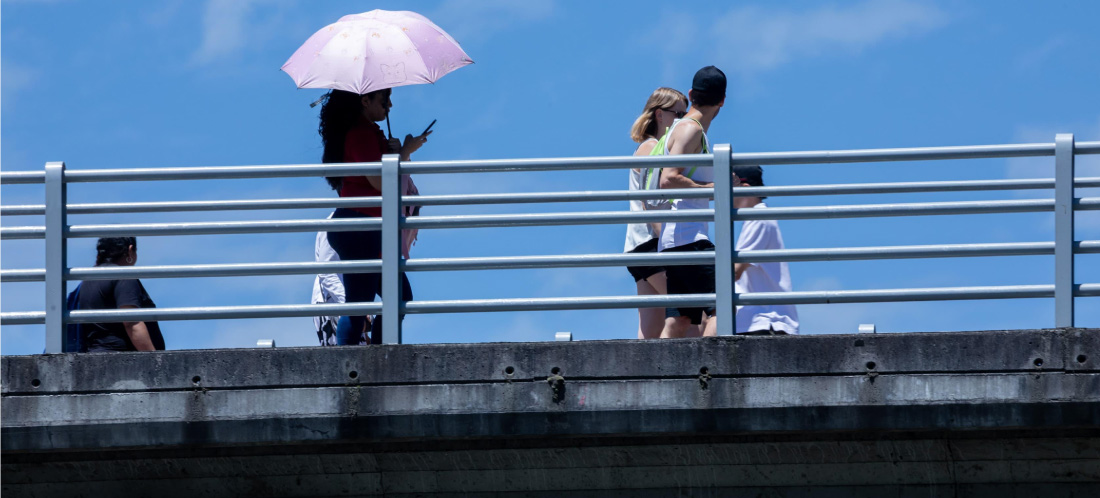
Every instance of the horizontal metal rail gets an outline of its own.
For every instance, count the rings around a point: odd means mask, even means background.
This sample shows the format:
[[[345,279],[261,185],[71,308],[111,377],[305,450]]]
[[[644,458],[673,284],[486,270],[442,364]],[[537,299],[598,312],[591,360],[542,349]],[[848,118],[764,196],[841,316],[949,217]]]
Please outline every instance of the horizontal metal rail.
[[[988,180],[818,185],[790,186],[738,187],[733,190],[734,197],[837,195],[936,192],[1022,190],[1054,189],[1054,179],[1023,179],[1019,180]],[[89,214],[215,211],[369,207],[378,207],[381,203],[381,197],[273,199],[239,200],[69,204],[66,209],[69,215]],[[405,196],[401,200],[404,205],[435,206],[573,202],[586,202],[702,198],[713,197],[713,188],[699,189],[672,189],[632,191],[589,191]],[[44,215],[45,205],[0,205],[0,216]],[[1100,188],[1100,177],[1082,177],[1075,180],[1075,188]]]
[[[348,197],[342,198],[284,199],[270,199],[239,201],[146,202],[99,204],[70,204],[67,208],[68,214],[88,214],[244,210],[290,209],[354,207],[377,207],[381,205],[381,197]],[[701,189],[673,189],[642,191],[607,191],[456,195],[402,196],[403,205],[430,206],[455,205],[609,201],[689,198],[711,198],[714,189]],[[45,205],[13,205],[0,207],[0,215],[6,216],[23,215],[43,215]]]
[[[1035,212],[1052,211],[1055,203],[1052,199],[1031,200],[941,202],[933,203],[881,204],[838,206],[763,208],[743,208],[734,210],[734,218],[740,220],[779,220],[943,215]],[[677,211],[558,213],[440,216],[421,216],[403,219],[401,228],[433,229],[452,228],[530,226],[633,223],[663,221],[713,221],[713,209]],[[1100,198],[1080,199],[1078,206],[1083,210],[1100,208]],[[674,218],[680,213],[700,213],[685,219]],[[700,217],[704,213],[709,213],[710,217]]]
[[[121,266],[79,267],[70,269],[65,276],[67,281],[157,278],[176,278],[258,276],[304,275],[362,273],[379,273],[381,269],[381,259],[361,260],[318,262],[295,262],[183,265],[143,266]]]
[[[65,235],[70,238],[94,238],[101,237],[277,233],[330,231],[381,230],[381,218],[356,218],[352,219],[306,220],[281,220],[234,222],[201,222],[133,224],[75,225],[69,227]],[[627,212],[563,213],[434,217],[417,217],[409,219],[439,225],[430,228],[454,228],[563,225],[637,223],[664,221],[705,221],[713,219],[713,209],[701,210]],[[0,238],[7,240],[18,239],[40,239],[44,237],[45,227],[0,227]],[[402,228],[426,228],[402,221]]]
[[[704,167],[712,165],[713,156],[709,154],[689,154],[673,156],[624,156],[602,157],[552,158],[481,160],[424,161],[402,162],[400,171],[405,174],[489,173],[498,172],[565,171],[647,168],[675,168]]]
[[[81,310],[68,312],[68,323],[85,323],[131,321],[197,320],[231,318],[237,319],[292,317],[309,317],[327,315],[375,315],[381,312],[382,306],[381,302],[365,303],[270,305],[200,307],[195,307],[100,310]]]
[[[837,206],[756,208],[734,209],[735,219],[748,220],[835,219],[851,218],[1035,212],[1053,211],[1053,199],[1030,199],[1024,200],[881,204]],[[713,209],[696,210],[624,212],[620,211],[603,212],[506,214],[497,215],[420,216],[402,219],[401,228],[431,229],[639,223],[652,222],[713,221]],[[380,230],[380,218],[332,220],[294,220],[93,225],[72,225],[66,235],[75,238],[122,236],[148,236],[303,232],[323,230],[330,231]],[[40,226],[23,227],[0,227],[0,237],[7,240],[44,238],[45,228]],[[1100,210],[1100,198],[1080,198],[1075,204],[1075,210]]]
[[[0,171],[0,185],[21,184],[44,184],[45,180],[45,171]]]
[[[933,160],[1054,156],[1054,143],[1037,143],[1033,144],[878,149],[795,152],[732,153],[732,165],[806,164]],[[563,169],[612,169],[616,161],[630,161],[628,157],[610,158],[572,158],[555,168],[553,159],[531,159],[488,161],[427,161],[402,164],[402,171],[409,174],[548,170]],[[1084,154],[1092,153],[1094,142],[1079,142],[1076,147]],[[687,158],[711,156],[671,156]],[[709,161],[703,161],[698,165],[709,166]],[[644,163],[644,167],[654,167],[652,163]],[[669,156],[660,156],[650,160],[663,159]]]
[[[734,210],[735,219],[742,220],[840,219],[851,218],[975,214],[1038,212],[1053,211],[1054,199],[1029,199],[1023,200],[974,201],[853,205],[843,206],[744,208]],[[1083,211],[1100,209],[1100,198],[1080,198],[1074,205],[1075,210]]]
[[[746,293],[735,296],[734,304],[741,305],[870,303],[885,302],[1045,298],[1053,297],[1054,285],[1013,285],[1007,286],[947,287],[933,288],[764,293]],[[404,302],[401,312],[411,314],[612,309],[655,307],[707,306],[714,303],[715,294],[688,294],[684,295],[579,297],[573,298],[531,298],[413,301]],[[67,322],[72,323],[260,318],[358,315],[377,314],[381,309],[381,303],[353,303],[344,304],[277,305],[92,310],[68,311]],[[42,324],[45,312],[0,313],[0,325]],[[1080,297],[1100,297],[1100,284],[1077,284],[1073,295]]]
[[[44,239],[45,235],[45,226],[18,226],[16,227],[0,227],[0,239],[5,240],[17,240]]]
[[[746,153],[732,153],[733,165],[808,164],[993,158],[1054,156],[1054,143],[999,145],[818,151]],[[103,182],[126,181],[225,179],[325,176],[380,175],[381,163],[356,163],[351,164],[240,166],[82,170],[68,170],[65,174],[65,182]],[[458,161],[421,161],[402,164],[402,172],[410,174],[609,169],[622,169],[642,167],[675,167],[710,166],[712,155],[691,155],[647,157],[628,156],[545,159],[464,160]],[[0,172],[0,184],[44,183],[44,172]],[[1100,142],[1077,142],[1073,151],[1077,154],[1100,154]]]
[[[994,243],[828,248],[740,251],[732,258],[735,263],[795,262],[1005,256],[1049,255],[1054,251],[1054,242],[1026,242],[1022,243]],[[713,250],[688,253],[671,252],[651,254],[628,253],[455,258],[420,258],[403,261],[401,271],[452,271],[642,266],[668,266],[709,264],[713,262]],[[90,280],[295,275],[311,275],[329,273],[379,273],[381,260],[356,261],[179,265],[124,267],[111,266],[71,268],[65,276],[67,280]],[[0,282],[41,282],[45,275],[45,269],[0,270]],[[1079,254],[1100,254],[1100,239],[1076,242],[1074,253]]]
[[[1091,141],[1089,142],[1076,142],[1074,147],[1073,154],[1079,155],[1100,154],[1100,141]]]
[[[928,182],[913,182],[846,184],[782,186],[740,187],[733,190],[735,197],[763,196],[795,196],[873,194],[976,191],[1029,190],[1053,189],[1055,179],[1010,179],[1005,180],[940,181]],[[1080,177],[1075,180],[1075,188],[1089,188],[1100,187],[1100,177]]]
[[[166,212],[190,212],[215,211],[328,208],[377,207],[381,206],[381,197],[330,197],[326,198],[234,200],[214,201],[179,201],[155,202],[68,204],[67,215],[90,214],[143,213]],[[0,207],[0,215],[6,216],[25,215],[44,215],[45,205],[14,205]]]
[[[1014,299],[1023,298],[1049,298],[1054,296],[1054,284],[1038,285],[986,286],[903,289],[826,291],[806,292],[777,292],[741,294],[734,302],[739,305],[809,304],[867,303],[964,300]],[[1100,295],[1100,284],[1079,284],[1075,286],[1074,297],[1090,297]]]
[[[45,323],[45,312],[6,312],[0,313],[0,326],[11,325],[41,325]]]
[[[373,315],[381,312],[381,302],[372,303],[241,306],[160,308],[101,310],[83,310],[67,312],[68,323],[86,323],[132,321],[152,321],[261,318],[361,315]],[[468,312],[573,309],[599,309],[649,307],[704,306],[713,303],[715,294],[695,294],[691,295],[680,295],[573,298],[519,299],[509,300],[483,300],[497,303],[492,306],[485,306],[481,309],[464,309]],[[0,325],[23,325],[43,323],[45,312],[15,312],[11,313],[0,313]],[[430,309],[432,303],[445,303],[449,301],[409,301],[404,312],[424,313],[433,311],[410,311],[407,306],[416,303],[426,303]]]
[[[962,146],[852,150],[783,152],[775,153],[733,153],[732,157],[734,165],[821,164],[834,163],[881,162],[904,161],[1028,157],[1053,156],[1055,148],[1054,143],[1033,143],[1028,144],[993,145],[979,146]]]
[[[66,183],[146,181],[181,180],[242,179],[270,178],[362,176],[379,176],[381,172],[381,162],[365,163],[315,164],[287,165],[224,166],[202,167],[146,168],[87,170],[72,169],[65,171],[64,178]]]
[[[351,218],[347,219],[303,220],[284,220],[229,222],[150,223],[142,224],[72,225],[67,231],[67,238],[87,238],[129,236],[156,236],[226,234],[288,233],[301,232],[330,231],[342,232],[347,231],[376,231],[381,229],[381,218]]]
[[[38,268],[36,269],[10,269],[0,270],[0,282],[6,283],[19,282],[43,282],[45,278],[45,268]]]
[[[691,210],[659,210],[634,212],[626,211],[592,212],[511,214],[436,216],[420,216],[402,219],[400,228],[432,229],[453,228],[519,227],[528,226],[579,225],[604,224],[623,224],[653,222],[713,221],[714,217],[714,209],[693,209]]]
[[[743,294],[734,299],[737,305],[808,304],[863,303],[957,300],[1011,299],[1018,298],[1049,298],[1054,296],[1054,285],[1043,285],[978,286],[970,287],[954,287],[907,289],[826,291],[802,292],[774,292]]]

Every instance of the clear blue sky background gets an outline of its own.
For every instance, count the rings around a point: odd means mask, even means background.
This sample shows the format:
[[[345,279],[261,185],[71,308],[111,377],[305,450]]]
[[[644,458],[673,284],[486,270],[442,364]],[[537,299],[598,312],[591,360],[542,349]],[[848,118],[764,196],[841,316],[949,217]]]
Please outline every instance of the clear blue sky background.
[[[695,69],[713,63],[730,75],[729,97],[710,134],[713,143],[731,143],[737,152],[1051,142],[1057,132],[1073,132],[1079,140],[1100,140],[1100,31],[1100,4],[1089,1],[922,2],[901,0],[837,2],[699,2],[675,9],[669,2],[475,1],[425,2],[155,1],[2,1],[2,170],[40,170],[45,162],[62,160],[72,169],[314,163],[321,159],[316,111],[307,105],[323,92],[297,89],[279,67],[310,34],[343,15],[377,8],[418,10],[451,33],[476,62],[433,85],[395,90],[394,133],[417,132],[437,118],[436,132],[415,160],[629,155],[635,147],[627,132],[649,93],[659,85],[687,89]],[[795,221],[780,224],[791,248],[1052,240],[1054,219],[1048,213],[971,216]],[[791,264],[796,290],[859,289],[1052,283],[1053,257],[999,258]],[[1051,299],[903,304],[801,306],[803,333],[853,333],[859,323],[874,323],[884,332],[1051,327],[1054,319]],[[572,331],[577,339],[631,338],[636,330],[634,311],[633,310],[411,316],[405,321],[407,342],[551,341],[555,331]],[[623,268],[411,274],[416,299],[565,296],[633,294],[635,286]],[[423,231],[413,257],[621,252],[625,226]],[[1053,177],[1052,158],[1035,159],[768,167],[764,178],[771,185],[930,180]],[[314,233],[235,236],[142,237],[139,265],[312,260]],[[334,195],[321,178],[72,185],[70,202],[317,197]],[[313,276],[143,281],[160,307],[309,302]],[[316,344],[311,319],[162,322],[169,348],[250,347],[260,338],[275,338],[280,346]],[[417,178],[423,194],[626,189],[626,172],[605,172],[432,176]],[[772,206],[1050,197],[1051,191],[771,198]],[[324,218],[326,210],[73,217],[72,223]],[[42,241],[3,241],[0,261],[4,269],[44,267]],[[627,209],[623,203],[425,209],[425,214]],[[10,326],[0,333],[2,354],[28,354],[43,350],[42,327]],[[1,286],[3,311],[42,310],[42,284],[10,283]],[[3,204],[43,203],[41,186],[4,186]],[[70,266],[93,265],[94,240],[70,243]],[[1100,282],[1100,257],[1078,256],[1077,281]],[[1078,215],[1077,239],[1100,239],[1100,218],[1093,212]],[[1096,298],[1077,300],[1079,325],[1100,326]],[[1079,176],[1100,176],[1096,156],[1078,159]],[[4,226],[41,224],[41,217],[4,217]]]

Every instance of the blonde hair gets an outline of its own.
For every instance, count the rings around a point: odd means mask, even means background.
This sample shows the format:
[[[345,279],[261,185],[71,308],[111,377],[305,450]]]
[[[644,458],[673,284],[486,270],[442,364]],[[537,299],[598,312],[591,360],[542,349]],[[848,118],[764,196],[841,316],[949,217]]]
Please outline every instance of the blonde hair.
[[[636,142],[640,143],[644,141],[649,137],[658,137],[657,124],[653,114],[656,109],[667,109],[678,102],[682,102],[686,105],[688,101],[687,97],[680,92],[674,89],[666,87],[660,87],[654,91],[648,99],[642,113],[636,120],[631,128],[631,138]]]

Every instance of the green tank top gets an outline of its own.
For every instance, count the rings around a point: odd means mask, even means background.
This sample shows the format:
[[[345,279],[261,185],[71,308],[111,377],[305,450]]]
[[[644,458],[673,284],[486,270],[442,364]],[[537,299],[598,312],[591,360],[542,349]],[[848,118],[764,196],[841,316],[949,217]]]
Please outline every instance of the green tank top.
[[[650,152],[649,156],[657,156],[666,155],[667,141],[670,136],[673,129],[678,125],[681,120],[677,120],[658,141],[654,148]],[[656,188],[652,182],[657,181],[659,184],[660,173],[663,168],[650,168],[645,171],[644,186],[645,190]],[[708,146],[705,134],[701,137],[701,144],[702,152],[707,154],[711,153]],[[693,167],[687,172],[686,176],[690,178],[692,174],[696,171],[697,167]],[[701,122],[693,118],[683,118],[693,121],[702,128]]]

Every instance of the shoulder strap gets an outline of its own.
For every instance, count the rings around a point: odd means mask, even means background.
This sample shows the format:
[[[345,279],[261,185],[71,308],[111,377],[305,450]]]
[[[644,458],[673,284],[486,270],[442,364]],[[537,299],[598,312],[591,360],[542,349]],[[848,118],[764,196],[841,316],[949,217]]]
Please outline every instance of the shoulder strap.
[[[643,189],[650,190],[658,187],[654,183],[655,179],[659,179],[661,168],[648,168],[644,172],[643,185]],[[665,151],[667,140],[675,123],[673,127],[669,127],[655,145],[648,155],[652,156],[658,156],[665,155]]]

